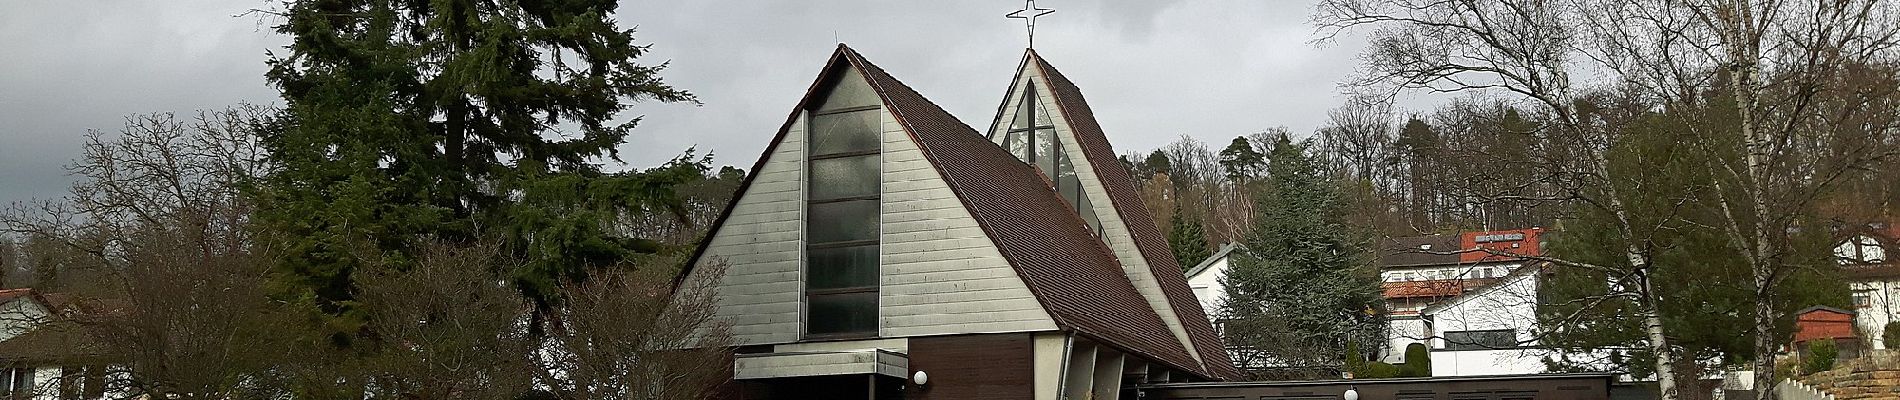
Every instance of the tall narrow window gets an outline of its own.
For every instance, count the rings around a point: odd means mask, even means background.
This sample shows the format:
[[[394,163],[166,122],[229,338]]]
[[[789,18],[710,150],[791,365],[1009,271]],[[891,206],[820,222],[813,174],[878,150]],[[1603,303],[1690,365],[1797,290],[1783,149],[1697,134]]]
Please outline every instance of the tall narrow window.
[[[1025,86],[1020,103],[1005,136],[1004,147],[1023,161],[1036,167],[1048,180],[1052,188],[1075,209],[1092,231],[1100,236],[1102,224],[1096,216],[1078,177],[1074,163],[1068,155],[1065,143],[1058,135],[1049,109],[1039,98],[1033,78]]]
[[[879,277],[879,176],[880,149],[879,130],[880,106],[875,93],[855,71],[848,70],[839,76],[822,103],[809,110],[809,152],[807,186],[805,291],[806,295],[806,335],[819,338],[876,336]]]

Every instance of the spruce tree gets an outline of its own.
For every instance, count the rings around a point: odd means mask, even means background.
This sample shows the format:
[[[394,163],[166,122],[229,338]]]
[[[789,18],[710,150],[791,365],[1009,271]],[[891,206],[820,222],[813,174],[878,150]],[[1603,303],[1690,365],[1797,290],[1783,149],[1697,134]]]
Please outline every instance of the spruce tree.
[[[545,307],[559,282],[585,278],[588,268],[616,264],[635,252],[656,250],[652,241],[616,234],[611,228],[615,213],[630,209],[679,209],[670,187],[700,174],[701,160],[683,160],[653,171],[607,175],[598,168],[603,159],[619,160],[615,151],[640,119],[623,114],[636,101],[693,101],[689,94],[663,83],[658,75],[664,65],[642,65],[635,60],[647,51],[611,17],[618,0],[535,2],[344,0],[289,0],[277,31],[293,38],[286,53],[272,59],[267,77],[285,99],[283,125],[263,137],[271,158],[281,169],[256,188],[260,220],[271,232],[288,293],[338,317],[330,323],[344,333],[362,325],[355,307],[356,279],[370,257],[398,267],[414,263],[414,249],[427,242],[498,242],[523,263],[511,273],[518,288]]]
[[[1307,145],[1294,143],[1283,134],[1269,155],[1267,181],[1257,198],[1255,225],[1245,238],[1245,251],[1236,256],[1224,284],[1229,297],[1223,307],[1232,320],[1226,323],[1229,344],[1258,351],[1257,359],[1317,373],[1344,367],[1348,343],[1384,343],[1383,322],[1377,311],[1382,305],[1376,271],[1362,235],[1344,223],[1343,206],[1336,183],[1322,172],[1317,162],[1305,152]]]
[[[1181,267],[1185,270],[1194,266],[1211,256],[1208,242],[1203,225],[1189,216],[1177,206],[1170,220],[1171,229],[1168,234],[1168,241],[1173,254]]]

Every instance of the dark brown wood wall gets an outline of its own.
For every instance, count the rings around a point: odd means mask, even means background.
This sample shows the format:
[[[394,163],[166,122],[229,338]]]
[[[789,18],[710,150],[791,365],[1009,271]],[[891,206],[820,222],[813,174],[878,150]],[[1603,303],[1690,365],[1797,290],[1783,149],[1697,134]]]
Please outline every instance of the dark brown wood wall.
[[[906,387],[906,400],[944,400],[957,399],[980,400],[1032,400],[1034,386],[1033,343],[1030,333],[1007,333],[911,338],[909,345],[910,372],[923,371],[929,376],[928,383],[921,387],[913,384]]]

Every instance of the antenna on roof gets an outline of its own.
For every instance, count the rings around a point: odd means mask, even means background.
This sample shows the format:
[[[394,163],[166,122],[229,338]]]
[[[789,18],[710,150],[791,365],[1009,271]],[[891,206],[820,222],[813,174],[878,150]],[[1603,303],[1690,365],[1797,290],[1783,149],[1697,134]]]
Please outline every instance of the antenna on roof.
[[[1035,0],[1025,0],[1025,5],[1023,9],[1006,14],[1006,18],[1019,19],[1024,19],[1027,33],[1028,44],[1027,48],[1033,49],[1035,24],[1036,18],[1053,13],[1054,9],[1039,8],[1035,6]]]

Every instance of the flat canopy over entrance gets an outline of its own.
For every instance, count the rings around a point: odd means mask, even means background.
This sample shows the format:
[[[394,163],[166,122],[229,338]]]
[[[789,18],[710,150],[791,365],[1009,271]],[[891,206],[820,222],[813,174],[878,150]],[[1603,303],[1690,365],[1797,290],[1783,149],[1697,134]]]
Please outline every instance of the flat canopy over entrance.
[[[908,357],[904,354],[881,349],[828,352],[796,352],[741,354],[735,356],[734,380],[869,374],[882,375],[904,379],[910,367]]]

